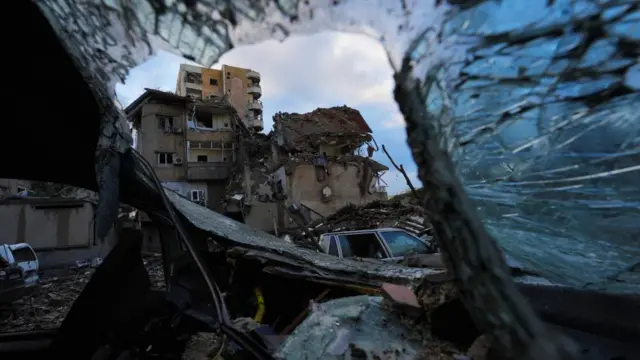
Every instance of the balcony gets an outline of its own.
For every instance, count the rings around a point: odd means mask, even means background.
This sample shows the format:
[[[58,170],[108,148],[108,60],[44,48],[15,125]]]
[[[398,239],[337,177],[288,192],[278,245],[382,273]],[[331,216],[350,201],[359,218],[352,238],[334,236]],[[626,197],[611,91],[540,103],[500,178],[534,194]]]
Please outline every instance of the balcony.
[[[248,109],[250,110],[262,112],[263,108],[263,106],[262,102],[258,100],[253,100],[255,101],[250,101],[247,106]]]
[[[248,128],[256,128],[262,130],[263,128],[263,120],[261,115],[256,116],[250,113],[246,113],[248,114],[245,117],[245,123]]]
[[[231,163],[229,162],[210,163],[194,162],[190,162],[188,165],[188,172],[187,177],[189,181],[197,181],[220,180],[224,180],[230,177],[230,171]]]
[[[254,99],[258,99],[261,97],[262,93],[261,87],[258,85],[252,85],[247,89],[247,93],[253,95],[254,97]]]
[[[246,75],[248,79],[254,79],[258,81],[259,82],[261,78],[259,73],[251,70],[252,71],[248,71]]]

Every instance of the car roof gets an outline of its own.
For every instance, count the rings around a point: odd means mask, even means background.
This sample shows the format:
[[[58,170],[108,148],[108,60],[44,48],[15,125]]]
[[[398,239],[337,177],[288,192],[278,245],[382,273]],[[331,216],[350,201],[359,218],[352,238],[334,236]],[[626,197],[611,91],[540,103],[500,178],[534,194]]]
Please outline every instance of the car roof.
[[[374,232],[395,231],[400,231],[411,234],[409,232],[403,229],[397,228],[376,228],[376,229],[354,230],[349,231],[345,231],[329,232],[322,235],[334,235],[353,234],[358,234]]]

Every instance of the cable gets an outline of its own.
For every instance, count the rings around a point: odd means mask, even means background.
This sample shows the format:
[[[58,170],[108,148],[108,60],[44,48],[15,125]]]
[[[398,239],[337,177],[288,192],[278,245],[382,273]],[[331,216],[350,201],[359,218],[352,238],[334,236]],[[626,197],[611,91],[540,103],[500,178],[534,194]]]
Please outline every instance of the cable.
[[[132,148],[132,152],[147,173],[159,192],[164,205],[174,225],[179,236],[187,248],[198,268],[201,272],[210,291],[216,312],[218,322],[227,336],[251,353],[255,357],[259,359],[272,360],[273,358],[267,351],[254,340],[235,329],[231,323],[224,299],[220,290],[201,257],[190,240],[182,223],[177,217],[160,181],[148,161]]]

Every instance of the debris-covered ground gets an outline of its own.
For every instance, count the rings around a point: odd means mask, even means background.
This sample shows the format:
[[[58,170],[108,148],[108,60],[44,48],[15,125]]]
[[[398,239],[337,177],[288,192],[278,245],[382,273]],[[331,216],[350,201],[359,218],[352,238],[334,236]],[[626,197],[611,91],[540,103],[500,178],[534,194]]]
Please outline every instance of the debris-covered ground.
[[[6,305],[0,309],[0,333],[38,330],[56,328],[60,325],[71,307],[90,279],[94,272],[95,268],[87,267],[80,269],[70,269],[57,276],[44,274],[42,278],[38,289],[29,295],[17,300],[10,305]],[[159,289],[164,287],[164,278],[162,270],[162,263],[160,255],[145,255],[145,265],[149,274],[152,286]]]

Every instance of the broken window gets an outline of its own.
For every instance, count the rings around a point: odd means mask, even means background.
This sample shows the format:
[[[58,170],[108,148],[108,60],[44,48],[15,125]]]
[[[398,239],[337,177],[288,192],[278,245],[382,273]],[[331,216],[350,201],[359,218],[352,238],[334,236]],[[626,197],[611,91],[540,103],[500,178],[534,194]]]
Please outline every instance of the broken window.
[[[380,233],[391,251],[393,257],[398,257],[405,256],[411,253],[424,254],[429,253],[427,245],[418,239],[402,231],[388,231]]]
[[[196,125],[198,128],[209,129],[213,129],[213,117],[211,113],[210,112],[202,111],[198,111],[195,116],[196,120]]]
[[[207,162],[208,160],[208,159],[207,155],[198,155],[197,158],[197,162]]]
[[[23,248],[13,249],[12,251],[14,258],[15,262],[19,262],[17,263],[23,262],[34,261],[37,259],[35,255],[32,250],[26,247],[21,247]]]
[[[186,72],[186,80],[184,80],[188,83],[198,84],[202,84],[202,73]]]
[[[161,115],[156,115],[156,117],[158,124],[158,128],[162,130],[170,130],[174,125],[174,118],[173,116]]]
[[[335,236],[332,236],[330,240],[329,251],[327,252],[331,255],[338,256],[338,249],[337,240]]]
[[[210,81],[210,85],[214,86],[218,86],[218,83],[217,79],[215,79],[211,78]]]
[[[192,96],[198,97],[202,97],[202,91],[197,89],[189,88],[186,89],[186,94]]]
[[[377,237],[374,233],[366,233],[362,234],[339,235],[340,244],[343,256],[344,257],[352,257],[373,258],[382,259],[387,257],[381,244]]]
[[[157,153],[157,164],[160,165],[168,165],[173,164],[174,158],[174,154],[172,153]]]

